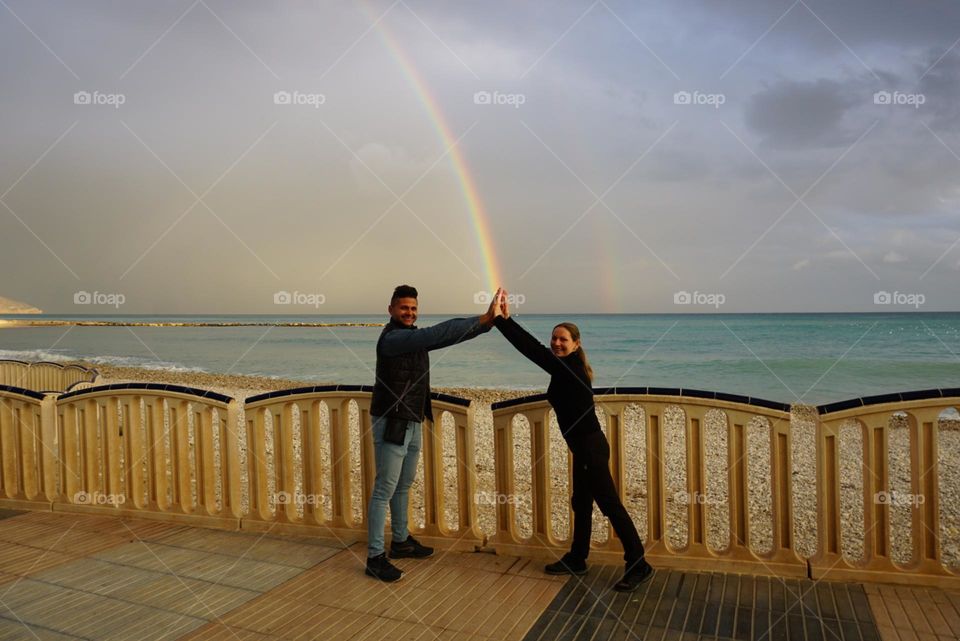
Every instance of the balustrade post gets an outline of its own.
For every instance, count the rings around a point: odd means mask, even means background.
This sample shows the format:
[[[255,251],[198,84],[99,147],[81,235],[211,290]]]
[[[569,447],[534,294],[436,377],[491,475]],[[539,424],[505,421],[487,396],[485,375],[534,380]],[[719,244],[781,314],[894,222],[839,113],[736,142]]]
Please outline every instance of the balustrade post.
[[[882,567],[887,567],[890,562],[889,505],[886,500],[880,501],[879,498],[889,496],[888,437],[887,426],[881,422],[872,428],[862,421],[857,421],[862,431],[863,473],[864,540],[864,557],[867,562]]]
[[[292,522],[299,521],[296,466],[296,460],[293,429],[295,404],[290,401],[283,404],[282,412],[275,414],[274,422],[275,438],[275,448],[278,454],[277,467],[277,477],[282,480],[282,491],[286,492],[285,496],[291,500],[282,506],[278,506],[278,516],[282,514],[285,521]],[[301,423],[301,436],[304,430]]]
[[[442,417],[442,411],[436,410],[436,421],[425,419],[422,425],[423,496],[424,508],[424,526],[423,533],[428,536],[439,536],[443,535],[445,528],[443,485]]]
[[[550,469],[549,440],[549,414],[548,410],[539,411],[534,420],[529,420],[530,432],[531,481],[532,517],[532,538],[535,545],[549,545],[553,542],[552,529],[552,487]]]
[[[358,413],[360,436],[360,455],[363,495],[362,527],[366,530],[368,526],[369,510],[369,502],[372,495],[376,474],[376,464],[372,428],[372,417],[369,410],[369,397],[358,403]]]
[[[498,496],[511,497],[515,496],[515,484],[513,476],[514,463],[513,454],[514,445],[513,432],[513,419],[514,415],[511,411],[494,417],[495,488]],[[519,540],[516,530],[516,511],[513,501],[504,501],[496,500],[495,507],[497,529],[496,538],[497,542],[507,544],[516,544]]]
[[[144,500],[145,490],[144,465],[147,454],[144,447],[143,432],[143,412],[141,408],[142,396],[134,396],[128,402],[124,421],[125,427],[124,440],[127,444],[126,459],[127,487],[134,506],[139,509],[144,509],[146,505]]]
[[[248,418],[248,452],[252,453],[252,468],[253,472],[250,476],[253,485],[251,493],[251,510],[255,510],[259,518],[263,520],[271,520],[273,516],[269,498],[268,464],[267,460],[269,455],[266,446],[266,424],[265,417],[267,408],[258,408],[253,411],[253,419]]]
[[[466,409],[466,413],[455,415],[456,433],[456,443],[458,467],[458,501],[459,529],[461,533],[466,533],[473,538],[481,538],[478,525],[476,502],[477,482],[475,459],[475,407],[472,402]]]
[[[339,405],[332,401],[329,405],[331,436],[332,489],[332,523],[334,527],[347,528],[353,527],[350,470],[349,411],[349,400],[340,400]]]
[[[47,394],[41,402],[40,415],[41,419],[40,424],[40,459],[42,466],[42,495],[46,501],[54,501],[60,494],[57,485],[57,467],[59,460],[56,437],[57,429],[57,409],[56,405],[57,395]]]
[[[197,458],[198,464],[198,484],[197,493],[206,514],[216,514],[216,489],[218,477],[216,467],[214,433],[215,427],[213,419],[214,408],[204,407],[200,414],[200,425],[198,429],[199,433],[197,439],[199,451]],[[218,418],[217,424],[223,419]],[[221,457],[221,465],[223,462],[223,457]]]
[[[646,448],[648,487],[647,499],[648,531],[646,548],[650,551],[657,551],[664,541],[665,525],[664,467],[661,418],[661,407],[657,409],[645,412],[647,417],[646,426]]]
[[[707,492],[703,440],[704,430],[704,415],[702,411],[696,412],[686,411],[686,436],[687,496],[688,538],[687,547],[692,553],[703,554],[706,550],[706,500]]]
[[[911,510],[912,537],[914,550],[914,561],[920,571],[942,570],[939,541],[940,535],[938,469],[938,417],[931,412],[924,416],[907,415],[910,432],[911,486],[912,491]]]
[[[825,422],[818,419],[817,423],[816,450],[817,524],[818,550],[814,560],[815,565],[828,570],[843,562],[841,545],[839,447],[840,421]]]
[[[226,443],[226,451],[222,459],[225,470],[225,477],[223,489],[223,499],[225,507],[229,506],[229,515],[238,518],[242,516],[243,478],[244,467],[248,472],[248,487],[249,489],[250,452],[251,445],[248,439],[247,444],[246,460],[241,463],[239,429],[240,411],[239,400],[233,399],[228,403],[225,434],[222,435],[221,444]]]
[[[101,409],[106,414],[104,422],[106,437],[102,443],[104,470],[104,484],[107,489],[107,493],[114,497],[113,505],[118,508],[125,506],[127,497],[124,495],[122,499],[118,498],[122,493],[121,472],[121,440],[120,431],[121,427],[118,415],[120,406],[119,399],[115,397],[108,397]]]
[[[323,486],[323,466],[322,462],[320,401],[311,401],[308,408],[300,405],[301,427],[301,437],[303,453],[304,492],[314,498],[322,496]],[[304,519],[311,524],[320,524],[325,521],[323,505],[319,500],[311,500],[304,507]]]

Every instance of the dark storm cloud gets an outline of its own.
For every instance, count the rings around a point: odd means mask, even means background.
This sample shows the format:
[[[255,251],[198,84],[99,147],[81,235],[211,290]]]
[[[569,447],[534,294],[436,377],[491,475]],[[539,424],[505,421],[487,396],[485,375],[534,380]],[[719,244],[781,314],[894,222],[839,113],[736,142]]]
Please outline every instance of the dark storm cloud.
[[[844,126],[844,114],[859,101],[849,86],[833,80],[821,79],[814,82],[783,81],[764,89],[751,97],[746,103],[745,120],[749,127],[762,137],[765,143],[775,147],[830,147],[848,145],[858,133]]]
[[[960,123],[960,52],[956,52],[939,59],[934,57],[924,71],[929,70],[922,78],[917,86],[917,90],[926,98],[925,108],[931,112],[933,116],[931,124],[935,129],[955,127]]]
[[[766,37],[775,40],[789,40],[796,45],[820,49],[826,43],[833,47],[843,47],[843,43],[857,51],[858,47],[875,45],[905,47],[920,46],[925,48],[937,43],[943,45],[940,54],[960,37],[960,5],[953,0],[845,0],[841,2],[826,0],[781,0],[777,2],[766,0],[736,0],[720,3],[709,0],[686,0],[685,4],[712,15],[725,29],[747,37],[758,37],[789,9],[788,13]]]

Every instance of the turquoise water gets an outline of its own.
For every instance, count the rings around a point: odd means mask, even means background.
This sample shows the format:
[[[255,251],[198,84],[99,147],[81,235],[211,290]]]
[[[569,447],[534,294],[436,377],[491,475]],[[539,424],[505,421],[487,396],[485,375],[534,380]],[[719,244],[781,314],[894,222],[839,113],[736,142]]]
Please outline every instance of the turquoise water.
[[[909,313],[897,314],[548,315],[524,315],[515,317],[545,342],[554,323],[568,319],[580,325],[586,349],[596,373],[595,385],[686,387],[734,393],[786,402],[824,403],[858,396],[937,387],[960,387],[960,313]],[[297,379],[309,383],[373,383],[374,347],[380,328],[337,327],[329,328],[210,327],[198,328],[105,327],[33,327],[0,329],[0,358],[27,360],[90,360],[101,363],[184,371],[225,372]],[[502,387],[528,389],[545,389],[547,376],[520,356],[494,331],[473,341],[432,353],[432,382],[436,386]],[[110,320],[212,322],[384,322],[384,315],[353,315],[349,316],[91,316],[84,319]],[[422,316],[418,324],[426,327],[447,316]],[[45,315],[33,318],[67,318]]]

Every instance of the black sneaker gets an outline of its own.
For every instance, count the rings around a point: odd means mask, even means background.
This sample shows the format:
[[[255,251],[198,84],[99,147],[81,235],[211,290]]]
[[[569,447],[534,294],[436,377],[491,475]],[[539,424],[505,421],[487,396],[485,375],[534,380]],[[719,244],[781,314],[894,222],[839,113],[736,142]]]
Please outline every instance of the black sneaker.
[[[392,540],[390,551],[390,558],[426,558],[431,556],[435,552],[433,548],[422,545],[411,536],[408,535],[407,541],[399,543]]]
[[[573,557],[566,553],[561,559],[553,563],[546,565],[544,569],[547,574],[554,575],[583,575],[587,573],[587,566],[584,560]]]
[[[623,577],[614,586],[614,590],[621,592],[633,592],[641,585],[650,579],[654,573],[653,567],[642,558],[640,561],[627,568]]]
[[[375,557],[368,557],[366,564],[365,574],[384,582],[393,582],[399,580],[404,573],[388,561],[386,553],[382,553]]]

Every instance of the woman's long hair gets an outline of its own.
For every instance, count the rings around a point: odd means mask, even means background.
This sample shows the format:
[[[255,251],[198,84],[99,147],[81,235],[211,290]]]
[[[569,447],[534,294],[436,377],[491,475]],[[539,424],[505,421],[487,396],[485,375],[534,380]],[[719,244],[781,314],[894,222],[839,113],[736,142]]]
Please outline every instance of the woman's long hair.
[[[569,322],[561,322],[554,327],[554,329],[561,327],[567,330],[574,341],[581,342],[581,336],[579,328],[576,324]],[[592,384],[594,374],[591,365],[590,365],[585,351],[581,344],[575,352],[578,355],[583,364],[589,380]]]

